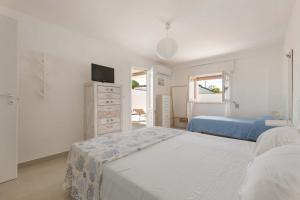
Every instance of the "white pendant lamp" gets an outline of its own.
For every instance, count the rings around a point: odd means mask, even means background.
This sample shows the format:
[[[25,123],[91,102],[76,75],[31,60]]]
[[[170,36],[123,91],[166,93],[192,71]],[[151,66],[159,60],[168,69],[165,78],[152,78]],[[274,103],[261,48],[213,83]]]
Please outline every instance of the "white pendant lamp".
[[[178,47],[177,43],[174,39],[169,37],[168,34],[169,29],[171,28],[171,24],[168,22],[167,21],[166,26],[167,36],[159,41],[158,45],[157,46],[157,52],[160,58],[161,57],[163,59],[171,59],[176,53],[178,49]]]

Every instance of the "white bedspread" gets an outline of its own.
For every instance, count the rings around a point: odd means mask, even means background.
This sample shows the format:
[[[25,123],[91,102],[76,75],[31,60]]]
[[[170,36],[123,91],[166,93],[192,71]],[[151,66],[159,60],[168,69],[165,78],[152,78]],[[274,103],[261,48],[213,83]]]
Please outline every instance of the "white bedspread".
[[[148,148],[161,142],[185,133],[185,131],[180,131],[175,129],[156,127],[146,128],[128,132],[107,134],[87,141],[73,144],[68,157],[68,164],[65,177],[64,186],[65,189],[70,189],[72,197],[77,200],[101,200],[100,193],[102,185],[103,171],[107,164],[114,161],[125,157]]]
[[[101,199],[104,200],[238,200],[238,194],[248,163],[253,159],[254,155],[255,143],[192,133],[178,136],[158,144],[149,148],[113,162],[105,166],[103,173],[103,179],[101,191]]]

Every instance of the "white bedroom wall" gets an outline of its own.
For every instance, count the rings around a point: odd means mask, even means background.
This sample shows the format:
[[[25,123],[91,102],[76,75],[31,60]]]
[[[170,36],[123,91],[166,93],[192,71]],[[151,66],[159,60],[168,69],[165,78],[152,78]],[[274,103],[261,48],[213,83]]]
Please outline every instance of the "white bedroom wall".
[[[286,111],[282,95],[284,90],[283,85],[284,80],[282,76],[282,63],[283,47],[282,43],[277,43],[264,48],[243,52],[233,54],[197,62],[191,64],[186,66],[181,66],[174,68],[172,85],[186,85],[188,82],[188,77],[192,75],[212,73],[231,70],[234,69],[232,81],[232,99],[236,101],[240,104],[240,108],[236,109],[232,108],[232,115],[239,117],[258,117],[264,115],[269,114],[274,110],[279,111],[284,115]],[[225,115],[225,104],[194,104],[193,115]],[[216,63],[214,64],[202,65],[205,63]],[[189,66],[200,66],[198,67],[187,67]],[[180,106],[185,106],[183,102]],[[235,63],[231,61],[235,59]]]
[[[131,66],[137,66],[154,67],[158,70],[163,70],[164,66],[156,67],[155,63],[149,60],[144,59],[130,52],[126,48],[117,45],[109,41],[103,40],[102,41],[91,39],[58,26],[44,22],[24,14],[19,13],[4,7],[0,7],[0,14],[15,18],[18,22],[18,63],[20,70],[20,117],[19,134],[18,141],[19,163],[67,151],[72,143],[83,139],[83,83],[90,80],[90,63],[93,62],[109,66],[115,67],[116,83],[121,84],[123,88],[123,129],[127,130],[130,118],[130,84]],[[42,58],[43,54],[45,59],[46,85],[46,94],[44,98],[39,96],[38,92],[41,84],[38,77]]]
[[[300,0],[296,0],[295,3],[289,24],[286,34],[284,48],[286,53],[292,49],[294,49],[294,94],[293,103],[294,101],[293,110],[293,119],[295,126],[297,123],[299,127],[300,123],[300,110],[299,106],[300,102],[300,55],[299,57],[300,49],[300,25],[299,27],[300,21]],[[286,70],[287,68],[287,64],[286,59],[284,56],[284,60],[285,68]],[[287,72],[285,69],[285,73],[286,76]]]

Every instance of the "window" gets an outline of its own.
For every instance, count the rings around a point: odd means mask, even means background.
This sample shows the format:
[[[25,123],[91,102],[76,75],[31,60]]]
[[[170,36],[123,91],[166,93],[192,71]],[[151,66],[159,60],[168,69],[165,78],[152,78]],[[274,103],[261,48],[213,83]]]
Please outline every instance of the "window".
[[[193,101],[201,103],[223,103],[224,99],[224,78],[223,73],[216,73],[214,74],[209,74],[201,75],[190,77],[190,83],[189,96],[191,101]]]

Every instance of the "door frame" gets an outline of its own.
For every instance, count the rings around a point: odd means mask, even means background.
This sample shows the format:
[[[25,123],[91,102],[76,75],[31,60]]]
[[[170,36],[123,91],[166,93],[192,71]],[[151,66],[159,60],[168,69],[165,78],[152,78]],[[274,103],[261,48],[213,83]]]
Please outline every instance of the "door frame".
[[[128,129],[131,130],[132,128],[131,111],[132,113],[132,91],[131,87],[132,83],[132,70],[135,68],[141,68],[146,70],[147,72],[147,86],[146,105],[146,126],[149,127],[153,127],[155,123],[155,104],[154,93],[155,89],[154,80],[154,67],[142,67],[132,66],[133,67],[130,67],[129,90],[129,102],[130,100],[129,107],[129,122]],[[149,110],[151,110],[153,111],[149,113]],[[148,119],[152,119],[152,121],[150,120]],[[152,86],[152,87],[149,86],[153,85]]]

